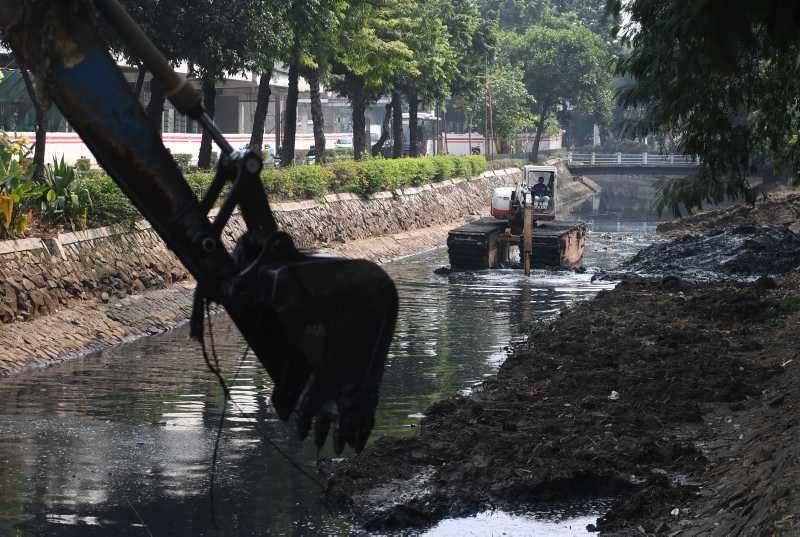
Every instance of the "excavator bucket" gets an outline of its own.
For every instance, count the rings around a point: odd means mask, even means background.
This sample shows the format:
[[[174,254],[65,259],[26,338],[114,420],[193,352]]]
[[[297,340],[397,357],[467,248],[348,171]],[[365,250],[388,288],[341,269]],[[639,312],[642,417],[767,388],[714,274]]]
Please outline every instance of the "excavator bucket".
[[[177,74],[116,0],[25,1],[0,0],[0,29],[19,62],[33,69],[43,93],[57,106],[100,163],[199,283],[192,328],[202,330],[202,310],[196,306],[210,302],[222,303],[274,381],[273,403],[281,419],[294,414],[303,437],[314,427],[317,444],[322,444],[332,426],[336,451],[349,444],[358,451],[364,447],[373,423],[384,363],[395,325],[398,298],[392,281],[378,266],[368,262],[311,257],[297,253],[290,239],[278,230],[260,177],[261,157],[253,152],[235,153],[205,112],[198,91]],[[216,195],[198,200],[118,69],[96,27],[95,6],[164,86],[174,106],[203,126],[221,148],[220,169],[212,187]],[[220,233],[237,205],[249,229],[236,252],[228,252]],[[230,180],[234,183],[213,224],[209,219],[208,210]]]
[[[386,357],[395,327],[398,299],[394,284],[382,269],[367,261],[303,256],[297,260],[275,264],[265,263],[250,270],[245,277],[236,282],[228,309],[275,382],[272,401],[281,419],[287,419],[293,412],[302,438],[313,428],[316,444],[321,446],[332,427],[334,450],[339,454],[346,444],[358,451],[362,450],[372,429]]]

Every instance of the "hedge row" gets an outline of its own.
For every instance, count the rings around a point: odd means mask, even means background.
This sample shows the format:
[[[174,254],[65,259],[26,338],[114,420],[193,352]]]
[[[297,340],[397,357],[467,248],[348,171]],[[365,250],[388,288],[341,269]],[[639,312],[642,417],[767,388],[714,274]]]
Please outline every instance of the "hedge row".
[[[438,156],[432,157],[393,159],[372,159],[364,161],[341,161],[322,166],[297,166],[284,169],[265,170],[261,175],[270,194],[286,198],[317,198],[331,192],[352,192],[366,195],[380,191],[389,190],[411,186],[418,186],[455,177],[471,177],[486,171],[487,165],[485,158],[481,156],[462,157],[456,156]]]
[[[329,193],[350,192],[366,195],[376,192],[426,184],[456,177],[472,177],[482,173],[490,167],[483,156],[436,156],[432,157],[394,159],[372,159],[358,162],[352,161],[341,161],[328,165],[304,165],[281,169],[265,169],[262,173],[262,179],[272,199],[298,199],[319,198]],[[129,222],[139,218],[139,214],[110,178],[101,172],[84,173],[81,182],[90,193],[93,207],[89,215],[89,225],[98,226],[121,222]],[[213,178],[213,172],[195,172],[186,174],[187,182],[198,197],[203,197]],[[492,168],[521,166],[523,161],[492,161]]]

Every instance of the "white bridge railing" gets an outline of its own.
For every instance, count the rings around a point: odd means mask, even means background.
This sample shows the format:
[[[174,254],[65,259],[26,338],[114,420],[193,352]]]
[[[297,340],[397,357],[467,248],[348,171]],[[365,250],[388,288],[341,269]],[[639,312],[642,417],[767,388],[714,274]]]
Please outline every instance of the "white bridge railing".
[[[654,154],[650,153],[632,154],[615,153],[611,154],[595,153],[575,153],[569,152],[567,156],[569,165],[573,167],[595,167],[599,166],[608,167],[640,167],[644,166],[659,167],[697,167],[700,163],[700,159],[696,156],[673,154]]]

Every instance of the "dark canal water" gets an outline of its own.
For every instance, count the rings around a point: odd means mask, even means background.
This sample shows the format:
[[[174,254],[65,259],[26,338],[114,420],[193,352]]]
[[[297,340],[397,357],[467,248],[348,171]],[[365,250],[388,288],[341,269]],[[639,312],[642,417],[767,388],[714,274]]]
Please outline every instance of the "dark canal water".
[[[0,380],[0,536],[80,536],[329,535],[363,535],[348,521],[330,515],[320,503],[319,488],[277,453],[279,448],[313,473],[317,451],[293,438],[291,429],[277,419],[268,402],[272,383],[252,354],[242,358],[243,344],[232,324],[222,315],[214,323],[219,354],[232,386],[233,399],[224,428],[216,492],[219,531],[210,522],[209,471],[222,400],[221,392],[184,327],[54,367]],[[588,298],[609,285],[590,282],[593,269],[611,269],[654,239],[652,224],[597,225],[588,240],[585,262],[588,274],[535,272],[529,279],[512,270],[436,277],[432,270],[447,263],[446,251],[439,250],[407,258],[385,266],[399,287],[401,312],[385,378],[375,435],[409,435],[427,405],[456,391],[467,391],[498,369],[511,342],[521,341],[530,324],[553,318],[563,306]],[[501,535],[571,536],[587,534],[585,528],[602,510],[602,504],[552,509],[542,513],[484,513],[471,518],[446,521],[422,534],[436,536]]]

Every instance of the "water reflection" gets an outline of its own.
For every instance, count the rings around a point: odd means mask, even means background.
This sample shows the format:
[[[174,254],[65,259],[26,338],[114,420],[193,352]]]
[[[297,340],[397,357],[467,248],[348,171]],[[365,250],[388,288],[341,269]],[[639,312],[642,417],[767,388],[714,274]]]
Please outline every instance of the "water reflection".
[[[209,469],[222,402],[220,389],[202,361],[185,328],[54,367],[0,381],[0,535],[165,535],[339,535],[359,533],[346,521],[329,515],[319,502],[319,488],[286,462],[262,437],[268,437],[312,473],[317,451],[295,439],[290,426],[279,421],[269,404],[271,382],[253,355],[242,356],[243,345],[234,327],[222,316],[214,325],[220,358],[230,384],[233,401],[228,409],[217,483],[217,507],[221,531],[210,528]],[[592,283],[590,274],[535,272],[530,279],[513,270],[436,277],[431,270],[446,263],[446,252],[439,250],[386,266],[397,283],[402,304],[379,409],[377,434],[408,434],[430,403],[458,390],[468,390],[500,367],[510,341],[520,342],[531,324],[556,316],[562,307],[594,295],[603,285]],[[610,269],[651,239],[648,229],[606,233],[599,225],[589,241],[586,266]],[[529,519],[529,526],[538,532],[562,523]],[[498,528],[512,528],[526,520],[500,518]],[[455,520],[433,531],[458,527],[458,534],[470,534]]]

